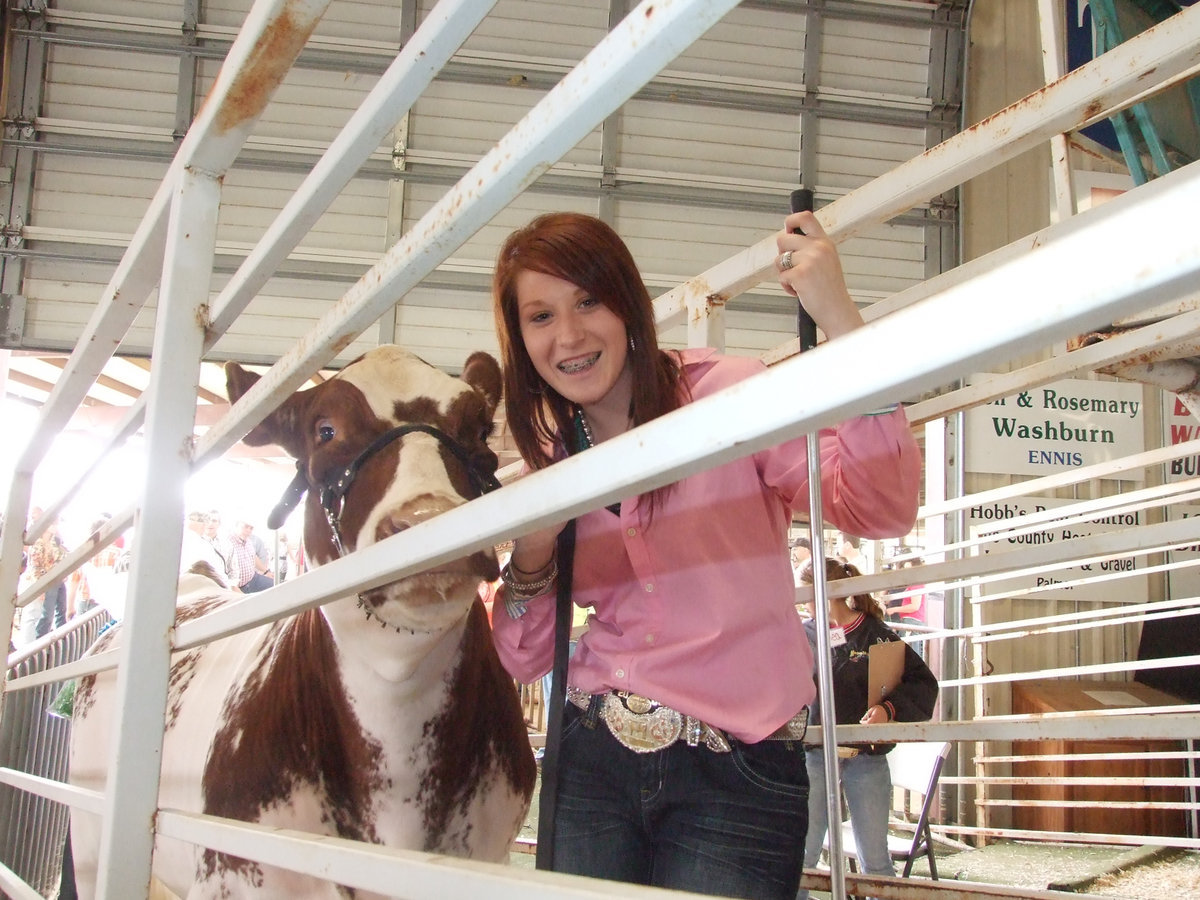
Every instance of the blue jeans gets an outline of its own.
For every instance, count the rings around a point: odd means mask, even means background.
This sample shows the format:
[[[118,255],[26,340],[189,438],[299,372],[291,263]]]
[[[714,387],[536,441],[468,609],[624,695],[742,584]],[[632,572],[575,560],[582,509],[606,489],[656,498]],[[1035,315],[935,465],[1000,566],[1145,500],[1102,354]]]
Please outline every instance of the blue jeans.
[[[269,577],[261,573],[256,572],[249,581],[238,587],[243,593],[247,593],[263,591],[274,585],[274,581]]]
[[[65,583],[60,583],[46,590],[43,599],[42,611],[35,628],[35,635],[39,638],[45,636],[54,628],[61,627],[67,620],[67,591]]]
[[[614,739],[603,722],[569,704],[565,711],[556,815],[555,871],[747,900],[794,900],[800,877],[807,816],[807,775],[802,744],[782,741],[747,744],[731,740],[732,753],[718,753],[680,741],[664,750],[643,754],[631,751]]]
[[[886,755],[860,755],[839,760],[841,788],[848,807],[858,852],[858,869],[866,874],[891,876],[895,874],[887,845],[888,823],[892,797],[892,784]],[[804,857],[805,868],[814,867],[819,859],[828,825],[827,813],[825,757],[822,751],[809,751],[806,755],[810,782],[809,813],[809,828]],[[801,892],[796,900],[805,900],[808,892]]]

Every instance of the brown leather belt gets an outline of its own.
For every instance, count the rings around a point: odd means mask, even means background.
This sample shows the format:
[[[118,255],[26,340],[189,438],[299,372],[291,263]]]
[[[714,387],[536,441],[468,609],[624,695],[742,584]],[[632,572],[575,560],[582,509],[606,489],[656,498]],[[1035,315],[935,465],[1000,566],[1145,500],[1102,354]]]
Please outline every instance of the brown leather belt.
[[[730,738],[720,729],[638,694],[615,690],[594,696],[600,705],[598,713],[614,737],[625,747],[639,753],[648,753],[667,748],[682,738],[691,747],[702,745],[716,753],[730,752]],[[806,707],[764,740],[802,740],[807,727],[808,711]],[[566,692],[568,701],[582,710],[591,709],[593,695],[569,685]]]

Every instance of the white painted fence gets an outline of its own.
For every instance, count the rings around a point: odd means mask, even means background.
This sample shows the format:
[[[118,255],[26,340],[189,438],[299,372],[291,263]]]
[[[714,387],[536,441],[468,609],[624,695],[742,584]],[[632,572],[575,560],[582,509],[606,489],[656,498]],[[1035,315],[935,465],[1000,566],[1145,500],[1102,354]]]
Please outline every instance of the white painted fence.
[[[1044,247],[1015,249],[899,300],[862,330],[774,366],[768,372],[363,551],[270,590],[249,610],[236,607],[172,628],[176,562],[170,552],[134,553],[123,648],[117,654],[10,681],[6,694],[119,664],[121,712],[108,791],[101,797],[0,772],[35,793],[103,813],[105,820],[99,895],[110,899],[145,896],[155,823],[166,834],[385,894],[404,883],[406,897],[660,897],[665,892],[492,867],[279,832],[155,807],[169,653],[444,561],[930,388],[1125,315],[1186,297],[1198,281],[1200,245],[1190,224],[1200,203],[1200,168],[1193,164],[1062,226]],[[5,521],[25,522],[38,460],[74,411],[156,284],[160,289],[151,385],[119,431],[124,435],[144,420],[148,465],[134,505],[116,516],[100,538],[107,543],[132,523],[178,547],[183,517],[181,483],[195,467],[219,455],[401,297],[734,4],[733,0],[649,0],[635,9],[345,295],[187,455],[192,439],[196,377],[201,358],[360,162],[489,7],[488,2],[443,0],[209,312],[209,283],[221,182],[258,115],[328,4],[314,0],[259,0],[248,18],[215,86],[97,307],[17,466]],[[1178,80],[1200,65],[1200,8],[1193,8],[819,211],[824,226],[838,240],[905,210],[1020,152]],[[929,723],[847,728],[846,739],[1003,738],[1066,735],[1196,737],[1195,715],[1147,714],[1058,723]],[[773,274],[774,237],[762,241],[658,299],[658,318],[666,326],[687,316],[694,343],[714,343],[709,324],[724,301]],[[0,542],[4,614],[11,614],[22,534],[7,527]],[[84,561],[79,551],[16,600],[27,603]],[[1105,537],[1107,555],[1131,548],[1150,532]],[[1149,537],[1165,546],[1192,533],[1167,522]],[[943,564],[956,576],[985,571],[985,562],[962,560]],[[18,897],[30,894],[11,872],[0,870],[0,887]],[[863,365],[900,356],[908,367]]]

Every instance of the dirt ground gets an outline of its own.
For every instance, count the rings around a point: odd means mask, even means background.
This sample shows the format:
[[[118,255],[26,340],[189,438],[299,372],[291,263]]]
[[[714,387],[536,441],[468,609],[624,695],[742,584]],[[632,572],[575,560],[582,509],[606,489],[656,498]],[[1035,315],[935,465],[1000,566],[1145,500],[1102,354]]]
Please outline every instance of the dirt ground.
[[[1180,900],[1184,898],[1200,896],[1200,851],[1182,851],[1160,859],[1101,877],[1089,885],[1086,889],[1090,894],[1126,898],[1130,900]]]

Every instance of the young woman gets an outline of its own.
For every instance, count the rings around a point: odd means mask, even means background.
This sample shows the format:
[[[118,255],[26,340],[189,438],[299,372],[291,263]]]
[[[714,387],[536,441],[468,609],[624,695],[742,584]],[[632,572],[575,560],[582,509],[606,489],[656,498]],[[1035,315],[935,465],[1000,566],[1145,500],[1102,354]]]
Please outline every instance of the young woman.
[[[796,609],[786,536],[794,508],[807,508],[806,440],[799,438],[578,518],[574,565],[573,602],[593,610],[570,663],[556,810],[554,870],[730,897],[793,898],[799,882],[807,816],[807,778],[801,743],[807,706],[813,699],[812,659]],[[659,350],[651,303],[630,253],[610,227],[590,216],[563,213],[541,216],[509,237],[499,254],[494,279],[495,313],[503,358],[508,425],[528,468],[537,470],[764,370],[758,360],[723,356],[710,349]],[[826,519],[859,535],[905,535],[915,520],[920,459],[902,410],[852,420],[820,435]],[[517,679],[532,683],[552,665],[557,526],[519,538],[503,574],[506,611],[494,614],[494,634],[501,658]],[[780,278],[831,339],[863,323],[845,287],[835,249],[810,212],[789,215],[778,238]]]
[[[846,598],[830,598],[827,626],[838,634],[831,644],[834,698],[837,724],[879,724],[891,721],[920,721],[930,719],[939,692],[936,678],[911,646],[905,648],[905,664],[901,680],[880,704],[867,706],[869,646],[901,639],[883,623],[881,607],[869,593]],[[887,843],[892,784],[886,757],[895,744],[869,744],[839,746],[838,761],[842,791],[849,809],[861,871],[867,874],[895,875]],[[809,826],[805,852],[805,867],[815,866],[820,856],[827,828],[826,759],[819,745],[806,753],[810,783]],[[840,558],[826,559],[826,577],[829,582],[863,574]],[[811,648],[817,649],[817,623],[811,618],[804,624]],[[813,703],[811,721],[816,724],[824,720],[818,702]],[[811,564],[801,575],[805,584],[813,584]]]

